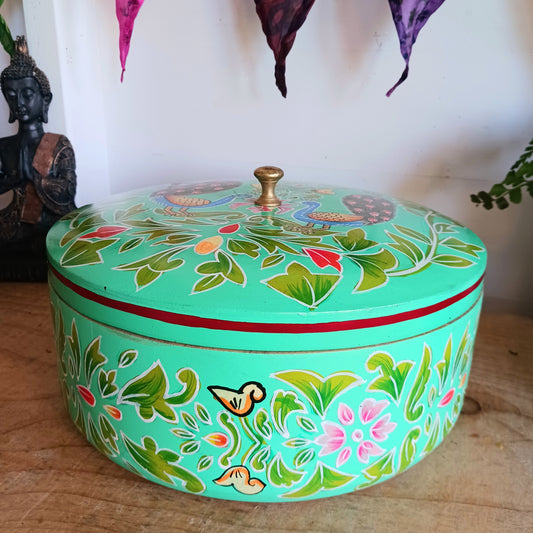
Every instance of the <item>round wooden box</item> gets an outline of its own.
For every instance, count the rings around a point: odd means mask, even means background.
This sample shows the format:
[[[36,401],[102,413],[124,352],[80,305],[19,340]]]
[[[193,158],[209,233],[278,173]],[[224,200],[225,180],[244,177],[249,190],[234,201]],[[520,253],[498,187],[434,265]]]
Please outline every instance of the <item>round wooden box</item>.
[[[454,427],[464,399],[481,302],[486,256],[484,245],[470,230],[431,209],[375,194],[343,188],[280,183],[274,194],[273,186],[282,173],[268,166],[257,171],[264,187],[262,197],[258,184],[233,182],[183,183],[137,191],[75,210],[52,227],[47,242],[50,265],[50,284],[61,384],[67,407],[77,427],[98,450],[120,465],[145,478],[182,491],[219,498],[252,501],[293,501],[331,496],[361,489],[396,475],[428,455]]]

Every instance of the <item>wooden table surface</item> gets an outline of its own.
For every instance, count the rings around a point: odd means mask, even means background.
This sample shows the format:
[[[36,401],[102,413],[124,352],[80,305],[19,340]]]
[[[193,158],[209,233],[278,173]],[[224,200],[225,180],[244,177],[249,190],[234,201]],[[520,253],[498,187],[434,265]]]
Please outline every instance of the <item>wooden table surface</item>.
[[[533,318],[490,313],[482,314],[465,406],[455,428],[443,443],[425,460],[397,477],[360,492],[311,502],[254,505],[195,496],[165,488],[139,478],[100,455],[77,431],[65,412],[59,390],[46,284],[0,284],[0,329],[2,344],[0,355],[0,530],[8,532],[33,531],[111,531],[264,532],[439,531],[494,532],[533,532]]]

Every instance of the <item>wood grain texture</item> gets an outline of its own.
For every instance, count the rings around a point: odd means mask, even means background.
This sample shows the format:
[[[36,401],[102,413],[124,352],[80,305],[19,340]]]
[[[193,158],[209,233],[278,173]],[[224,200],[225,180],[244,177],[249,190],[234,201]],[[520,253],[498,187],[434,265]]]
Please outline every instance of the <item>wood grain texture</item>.
[[[395,478],[360,492],[312,502],[252,505],[189,495],[150,483],[117,466],[93,449],[77,431],[67,415],[59,391],[46,284],[0,284],[0,330],[2,341],[0,357],[0,532],[61,531],[92,532],[100,531],[255,532],[335,532],[363,531],[512,532],[533,531],[533,318],[490,313],[482,316],[465,406],[455,428],[443,443],[427,459]]]

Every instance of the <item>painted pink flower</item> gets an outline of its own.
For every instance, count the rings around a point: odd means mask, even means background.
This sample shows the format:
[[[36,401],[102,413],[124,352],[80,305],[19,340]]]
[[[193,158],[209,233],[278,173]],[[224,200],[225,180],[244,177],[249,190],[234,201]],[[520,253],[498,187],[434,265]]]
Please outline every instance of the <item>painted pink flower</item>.
[[[374,440],[380,442],[386,440],[391,432],[396,428],[397,424],[393,422],[390,422],[390,414],[387,414],[379,419],[370,429],[370,433]]]
[[[372,398],[367,398],[361,403],[360,408],[360,418],[363,423],[366,424],[377,418],[382,411],[388,406],[389,402],[386,400],[377,401]]]
[[[336,466],[339,467],[346,463],[350,457],[352,453],[352,449],[348,446],[347,446],[341,450],[337,458],[336,462]]]
[[[359,461],[363,463],[368,464],[370,456],[378,456],[384,453],[386,451],[372,441],[363,441],[358,447],[357,454]]]
[[[326,421],[322,423],[324,434],[316,438],[314,442],[322,447],[319,453],[319,456],[324,456],[335,452],[342,448],[346,441],[346,433],[342,427],[332,422]]]
[[[438,407],[443,407],[447,405],[451,402],[454,397],[455,393],[455,390],[456,389],[452,388],[445,394],[438,404]]]
[[[352,425],[354,421],[355,417],[353,410],[347,405],[343,403],[340,403],[338,409],[337,415],[340,423],[345,426]]]

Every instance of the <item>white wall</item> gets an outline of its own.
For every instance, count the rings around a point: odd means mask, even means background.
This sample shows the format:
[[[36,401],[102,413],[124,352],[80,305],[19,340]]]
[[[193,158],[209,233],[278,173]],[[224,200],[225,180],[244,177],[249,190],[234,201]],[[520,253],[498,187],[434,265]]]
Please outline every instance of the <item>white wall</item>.
[[[486,280],[488,303],[533,313],[533,283],[530,275],[533,199],[503,211],[486,211],[471,204],[468,196],[501,179],[533,135],[533,31],[533,3],[529,0],[447,0],[422,31],[413,51],[410,77],[389,100],[384,95],[404,68],[386,0],[332,0],[317,2],[297,37],[287,65],[288,99],[282,99],[274,85],[272,54],[262,33],[252,0],[147,0],[137,20],[124,83],[119,83],[118,33],[113,0],[23,0],[31,52],[46,72],[58,73],[52,81],[58,109],[48,129],[64,126],[77,152],[79,184],[78,204],[94,201],[110,193],[178,178],[209,179],[250,178],[254,168],[262,164],[275,164],[285,169],[287,180],[349,184],[418,201],[446,213],[473,228],[487,244],[490,257]]]

